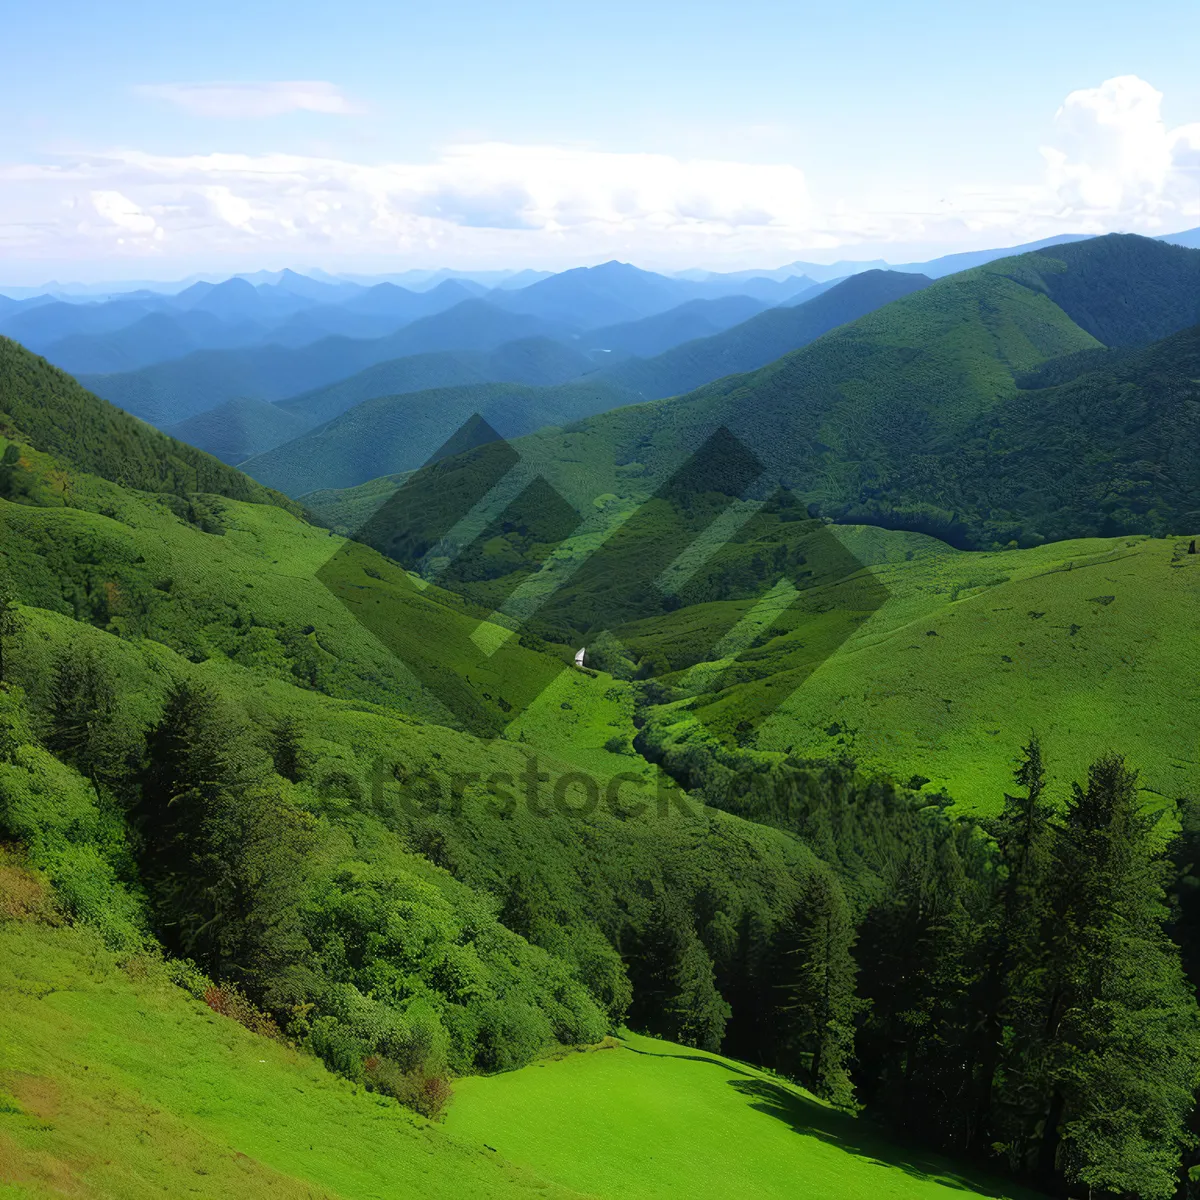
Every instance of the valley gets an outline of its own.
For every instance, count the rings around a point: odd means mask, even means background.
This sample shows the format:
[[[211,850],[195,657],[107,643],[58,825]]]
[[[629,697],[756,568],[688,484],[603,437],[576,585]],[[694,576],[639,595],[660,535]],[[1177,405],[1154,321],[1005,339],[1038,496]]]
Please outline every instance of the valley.
[[[873,1196],[1122,1194],[1168,1200],[1196,1157],[1188,1132],[1200,1070],[1197,689],[1200,506],[1191,446],[1200,402],[1200,249],[1113,234],[968,261],[808,273],[658,275],[616,262],[523,280],[445,278],[426,289],[288,273],[101,300],[13,299],[0,314],[0,1189],[15,1196],[202,1195],[772,1195]]]

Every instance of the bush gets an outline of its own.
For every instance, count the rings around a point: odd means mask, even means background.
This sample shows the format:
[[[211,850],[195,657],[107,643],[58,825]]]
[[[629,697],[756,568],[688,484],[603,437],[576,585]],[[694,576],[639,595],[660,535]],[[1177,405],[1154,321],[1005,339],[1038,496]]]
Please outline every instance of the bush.
[[[203,1000],[212,1011],[236,1021],[254,1033],[282,1041],[282,1034],[275,1020],[268,1014],[261,1011],[234,985],[218,985],[212,984],[204,991]]]
[[[427,1073],[421,1069],[405,1071],[396,1063],[387,1058],[372,1056],[363,1062],[363,1077],[368,1087],[375,1091],[391,1096],[407,1107],[431,1119],[437,1119],[443,1112],[453,1093],[449,1081],[444,1075]]]

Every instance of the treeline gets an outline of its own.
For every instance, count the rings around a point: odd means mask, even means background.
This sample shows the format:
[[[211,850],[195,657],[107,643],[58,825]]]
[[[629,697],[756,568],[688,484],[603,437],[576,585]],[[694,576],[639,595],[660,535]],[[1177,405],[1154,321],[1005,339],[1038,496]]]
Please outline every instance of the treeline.
[[[838,888],[805,898],[809,910],[792,947],[760,960],[757,995],[777,994],[757,1045],[739,1039],[740,1052],[794,1074],[820,1094],[863,1105],[896,1129],[948,1153],[1004,1163],[1013,1174],[1055,1194],[1163,1197],[1188,1194],[1200,1069],[1200,1015],[1194,991],[1200,959],[1200,886],[1196,869],[1200,823],[1189,809],[1183,838],[1171,845],[1141,801],[1135,773],[1119,755],[1105,755],[1062,799],[1050,795],[1037,737],[1025,747],[1014,790],[995,817],[974,822],[947,816],[939,802],[920,809],[884,782],[861,785],[850,768],[763,763],[696,750],[668,754],[673,771],[708,802],[798,832],[836,868]]]

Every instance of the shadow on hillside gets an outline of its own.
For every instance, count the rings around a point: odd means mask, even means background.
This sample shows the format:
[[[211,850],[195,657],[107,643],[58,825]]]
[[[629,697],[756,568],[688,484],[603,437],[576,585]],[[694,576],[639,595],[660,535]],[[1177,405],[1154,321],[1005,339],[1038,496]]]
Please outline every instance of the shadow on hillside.
[[[635,1054],[674,1060],[703,1062],[721,1067],[727,1071],[741,1075],[751,1080],[750,1073],[734,1066],[729,1062],[700,1054],[680,1054],[658,1053],[651,1051],[638,1049],[623,1041],[623,1048]],[[736,1085],[737,1081],[730,1081]]]
[[[881,1165],[900,1169],[914,1177],[990,1197],[1023,1196],[1032,1198],[1033,1194],[973,1172],[955,1170],[944,1160],[898,1142],[866,1121],[826,1107],[764,1078],[729,1079],[729,1085],[751,1101],[751,1107],[788,1123],[794,1131],[830,1143],[849,1153]]]

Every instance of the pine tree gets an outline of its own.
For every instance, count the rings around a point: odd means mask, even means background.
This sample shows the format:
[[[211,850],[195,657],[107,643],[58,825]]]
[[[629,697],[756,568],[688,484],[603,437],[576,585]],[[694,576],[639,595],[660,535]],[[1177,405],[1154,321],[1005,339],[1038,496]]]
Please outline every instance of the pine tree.
[[[1162,1200],[1174,1195],[1182,1150],[1189,1140],[1187,1121],[1200,1065],[1200,1013],[1182,970],[1179,951],[1164,931],[1167,918],[1164,887],[1169,869],[1154,821],[1140,806],[1136,775],[1118,755],[1106,755],[1090,768],[1086,788],[1076,785],[1053,847],[1055,898],[1047,1024],[1047,1072],[1050,1088],[1039,1166],[1092,1189]]]
[[[282,777],[294,783],[299,781],[303,774],[304,756],[301,744],[301,727],[299,722],[292,714],[287,714],[273,726],[270,732],[270,751],[275,772]]]
[[[631,1023],[666,1038],[710,1050],[718,1049],[731,1011],[715,986],[712,961],[695,931],[691,913],[675,893],[663,893],[656,902],[644,931],[638,941],[638,951],[631,973],[635,979],[634,1000],[630,1016]]]
[[[13,640],[23,628],[23,621],[16,605],[10,582],[6,576],[0,576],[0,684],[7,682],[7,676],[9,653]]]
[[[114,740],[114,689],[103,666],[93,650],[71,647],[60,654],[53,669],[49,692],[50,713],[45,741],[48,749],[89,777],[95,786],[115,765],[116,751]]]
[[[1047,1019],[1045,1003],[1049,948],[1046,939],[1051,912],[1052,848],[1056,807],[1045,793],[1045,771],[1038,737],[1032,734],[1014,778],[1022,791],[1005,797],[1001,813],[990,823],[1004,875],[997,898],[989,966],[983,986],[983,1061],[977,1105],[977,1131],[982,1138],[995,1139],[1015,1168],[1031,1166],[1028,1160],[1044,1108],[1044,1036]]]
[[[185,680],[169,689],[160,720],[148,735],[137,821],[142,841],[143,871],[152,888],[161,939],[174,951],[195,958],[219,978],[234,977],[276,1007],[301,999],[303,987],[288,980],[301,975],[309,948],[301,931],[299,900],[305,885],[303,862],[313,834],[312,820],[284,803],[267,786],[251,755],[251,741],[210,688]]]
[[[726,1023],[730,1015],[730,1008],[715,987],[712,959],[693,931],[685,940],[672,976],[672,992],[666,1011],[668,1022],[667,1036],[683,1044],[714,1052],[720,1049]]]
[[[851,952],[855,936],[854,922],[842,889],[829,870],[816,870],[808,877],[786,936],[793,946],[784,959],[782,1018],[788,1030],[791,1053],[807,1064],[800,1071],[808,1088],[843,1107],[852,1105],[853,1090],[848,1071],[854,1043],[854,1022],[860,1004],[855,995],[856,968]]]

